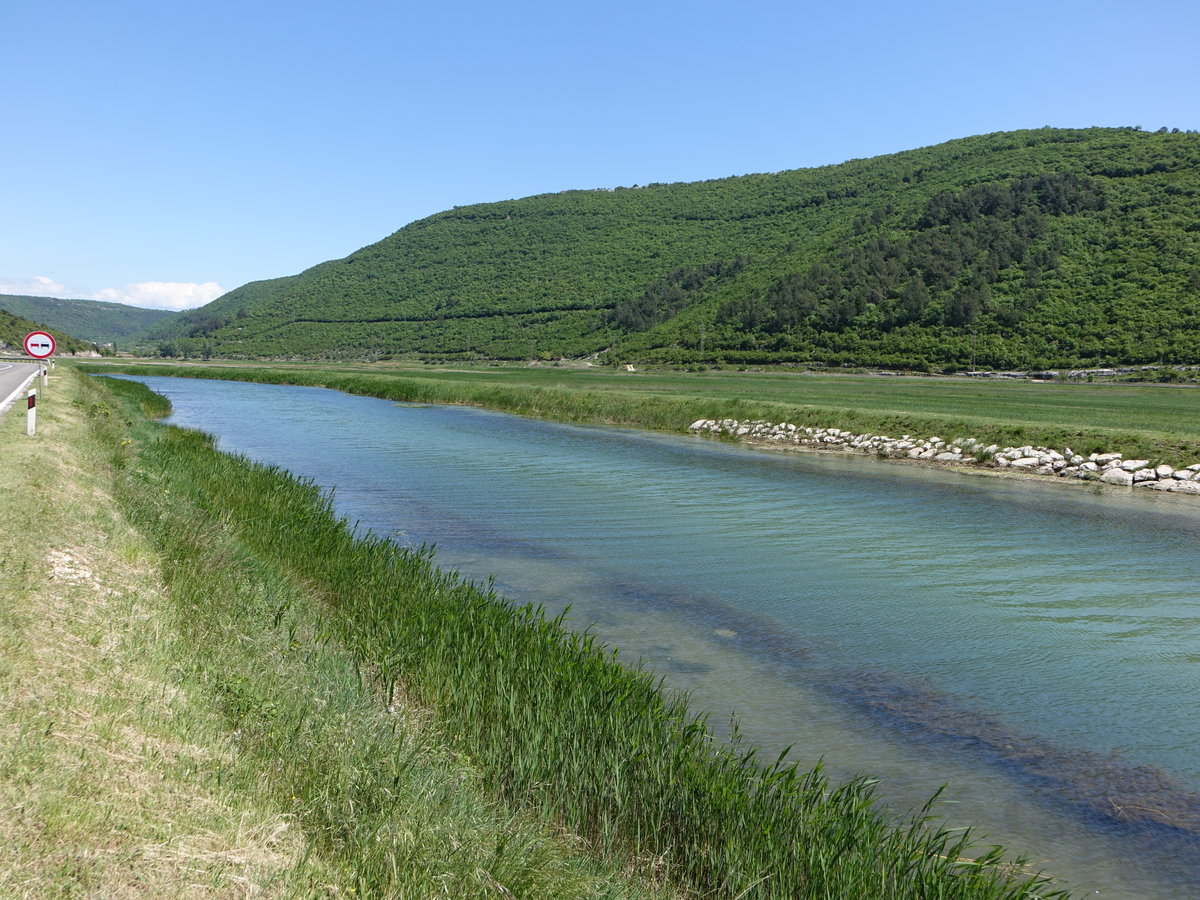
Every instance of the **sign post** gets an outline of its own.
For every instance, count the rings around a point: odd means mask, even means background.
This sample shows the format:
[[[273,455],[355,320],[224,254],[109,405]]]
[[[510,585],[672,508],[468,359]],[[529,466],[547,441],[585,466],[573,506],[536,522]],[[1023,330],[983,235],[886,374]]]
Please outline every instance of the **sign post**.
[[[45,360],[54,355],[56,343],[52,335],[44,331],[35,331],[26,335],[24,342],[24,350],[27,355],[38,360]],[[36,388],[29,391],[28,395],[27,416],[27,436],[34,436],[36,432],[36,402],[37,392]],[[40,369],[42,387],[45,388],[47,377],[47,367],[43,364]]]
[[[52,335],[44,331],[35,331],[26,335],[24,342],[24,349],[26,354],[35,359],[45,361],[55,353],[56,343]],[[39,368],[42,389],[46,387],[48,379],[48,364],[44,363]],[[31,394],[30,405],[30,417],[32,422],[34,403]],[[33,435],[33,425],[30,424],[28,434]]]

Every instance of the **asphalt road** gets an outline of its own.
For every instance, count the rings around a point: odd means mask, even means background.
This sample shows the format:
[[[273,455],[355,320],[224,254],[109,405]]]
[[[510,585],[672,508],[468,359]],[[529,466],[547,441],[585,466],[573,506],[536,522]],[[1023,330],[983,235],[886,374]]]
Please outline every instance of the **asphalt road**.
[[[0,359],[0,414],[6,410],[5,400],[14,392],[18,390],[24,381],[39,370],[39,364],[23,362],[6,362]]]

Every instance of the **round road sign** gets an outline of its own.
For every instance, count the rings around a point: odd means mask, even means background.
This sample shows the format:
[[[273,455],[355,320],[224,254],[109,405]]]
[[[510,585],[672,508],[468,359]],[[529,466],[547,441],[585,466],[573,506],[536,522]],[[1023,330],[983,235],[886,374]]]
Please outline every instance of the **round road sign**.
[[[36,331],[28,334],[24,340],[24,348],[27,355],[39,359],[46,359],[54,354],[56,346],[53,336],[43,331]]]

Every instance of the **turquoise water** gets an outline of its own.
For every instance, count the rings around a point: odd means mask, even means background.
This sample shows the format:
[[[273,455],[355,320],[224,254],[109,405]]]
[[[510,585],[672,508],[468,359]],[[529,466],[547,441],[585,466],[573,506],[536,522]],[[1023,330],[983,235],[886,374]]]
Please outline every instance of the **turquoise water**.
[[[145,377],[174,404],[173,422],[211,432],[221,448],[278,464],[334,490],[337,507],[352,520],[405,544],[436,544],[439,561],[474,579],[493,577],[507,597],[571,611],[570,620],[649,663],[711,715],[717,731],[735,713],[745,734],[772,755],[788,745],[806,763],[821,759],[837,775],[877,773],[882,796],[899,809],[920,804],[945,782],[950,785],[942,812],[953,824],[973,824],[1082,892],[1109,897],[1196,896],[1200,886],[1200,508],[1191,498],[1105,493],[1054,483],[1030,485],[845,456],[770,453],[694,438],[556,425],[473,409],[413,406],[307,388]]]

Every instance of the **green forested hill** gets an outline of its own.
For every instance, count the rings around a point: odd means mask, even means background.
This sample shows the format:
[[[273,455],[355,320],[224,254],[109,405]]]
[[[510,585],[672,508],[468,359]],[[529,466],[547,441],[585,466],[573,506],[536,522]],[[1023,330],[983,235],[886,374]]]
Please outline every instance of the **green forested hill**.
[[[34,331],[48,331],[55,339],[57,355],[93,352],[97,350],[95,345],[78,339],[55,328],[15,315],[0,307],[0,349],[8,353],[23,354],[23,345],[26,335]],[[0,304],[6,298],[0,296]]]
[[[405,354],[439,358],[579,356],[603,351],[606,359],[769,361],[892,366],[959,365],[1029,367],[1142,362],[1200,363],[1200,134],[1124,129],[1046,129],[972,137],[914,151],[819,168],[701,182],[561,193],[452,209],[411,224],[377,243],[289,278],[251,283],[172,321],[155,335],[165,353],[241,356],[377,358]]]
[[[113,302],[14,295],[0,295],[0,307],[15,315],[43,323],[96,343],[118,342],[132,334],[147,328],[173,314],[169,311],[139,308]]]

